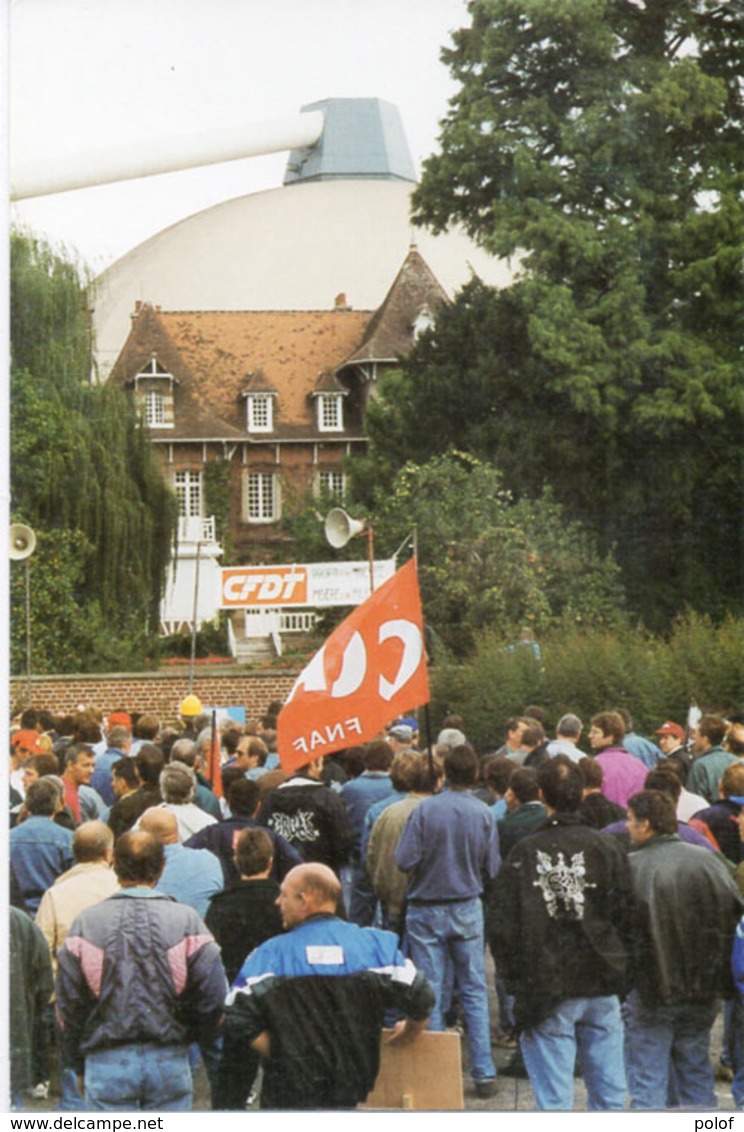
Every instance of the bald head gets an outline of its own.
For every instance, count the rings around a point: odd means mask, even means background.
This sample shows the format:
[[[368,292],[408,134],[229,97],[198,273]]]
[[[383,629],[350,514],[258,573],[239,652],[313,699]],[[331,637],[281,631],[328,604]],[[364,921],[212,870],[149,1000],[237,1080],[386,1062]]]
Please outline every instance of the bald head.
[[[177,820],[171,811],[162,807],[151,807],[144,812],[139,821],[139,829],[151,835],[163,844],[171,844],[179,841]]]
[[[92,820],[81,824],[75,830],[73,836],[73,853],[77,863],[110,862],[113,856],[114,835],[111,829],[104,821]]]
[[[161,876],[164,866],[164,851],[162,843],[150,834],[141,830],[129,830],[119,836],[115,843],[114,852],[114,868],[121,888],[137,886],[154,887]]]
[[[280,909],[285,929],[293,928],[315,914],[336,914],[341,891],[341,885],[335,873],[327,866],[317,863],[307,863],[295,867],[288,872],[281,885],[280,893],[277,903]]]

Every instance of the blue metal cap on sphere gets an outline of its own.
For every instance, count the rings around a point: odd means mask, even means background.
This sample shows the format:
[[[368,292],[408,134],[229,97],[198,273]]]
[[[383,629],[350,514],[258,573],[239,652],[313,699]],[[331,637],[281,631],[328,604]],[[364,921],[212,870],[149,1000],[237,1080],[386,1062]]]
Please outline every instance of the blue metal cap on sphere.
[[[284,185],[338,178],[368,178],[416,182],[416,172],[397,106],[377,98],[333,98],[302,106],[302,112],[321,111],[324,117],[324,126],[320,137],[314,145],[291,150],[284,178]]]

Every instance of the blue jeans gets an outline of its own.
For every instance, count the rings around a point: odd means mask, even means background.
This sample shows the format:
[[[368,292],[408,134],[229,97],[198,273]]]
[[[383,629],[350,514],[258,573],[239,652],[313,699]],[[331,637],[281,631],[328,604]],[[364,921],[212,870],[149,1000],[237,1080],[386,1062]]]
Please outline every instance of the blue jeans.
[[[572,1110],[574,1095],[574,1067],[577,1055],[587,1091],[587,1108],[594,1111],[621,1110],[625,1105],[626,1086],[623,1059],[623,1032],[619,1002],[616,996],[567,999],[535,1027],[523,1031],[520,1037],[521,1050],[533,1089],[537,1107],[542,1110]]]
[[[720,1061],[722,1065],[731,1068],[733,1067],[735,1039],[733,1031],[734,1024],[733,1020],[735,1007],[734,1000],[730,999],[725,999],[722,1004],[723,1020],[722,1049],[721,1047]]]
[[[631,1108],[664,1110],[668,1108],[713,1109],[717,1107],[714,1084],[714,1077],[709,1055],[710,1032],[717,1013],[717,1003],[703,1004],[685,1004],[648,1008],[644,1006],[637,992],[633,990],[623,1005],[623,1017],[625,1025],[625,1057]]]
[[[348,918],[354,923],[362,927],[372,926],[376,921],[378,902],[371,880],[364,866],[360,865],[354,872],[354,876],[348,911]]]
[[[61,1035],[57,1030],[58,1063],[61,1094],[60,1102],[57,1107],[59,1111],[85,1111],[85,1103],[78,1089],[77,1076],[74,1070],[65,1064],[61,1048],[62,1044]]]
[[[339,871],[339,877],[341,882],[344,907],[347,913],[350,905],[351,894],[354,882],[354,876],[353,865],[342,865]]]
[[[87,1054],[85,1065],[85,1096],[88,1109],[111,1111],[190,1111],[192,1102],[192,1080],[187,1046],[162,1046],[152,1043],[124,1045]]]
[[[60,1080],[61,1098],[58,1107],[59,1111],[84,1111],[86,1106],[84,1101],[79,1092],[77,1082],[77,1075],[73,1069],[60,1066]]]
[[[514,997],[507,992],[505,982],[496,967],[495,978],[495,985],[497,997],[499,1014],[499,1026],[502,1031],[512,1031],[515,1029],[514,1012]]]
[[[436,1002],[430,1018],[429,1029],[440,1032],[445,1029],[443,1013],[448,1004],[445,999],[454,980],[453,989],[462,1012],[473,1080],[477,1082],[495,1078],[496,1072],[491,1053],[487,984],[484,957],[483,912],[480,898],[473,898],[465,901],[426,905],[408,904],[405,927],[407,945],[412,962],[429,980],[435,992]]]
[[[732,1001],[731,1022],[731,1043],[732,1065],[734,1073],[732,1084],[732,1093],[735,1105],[738,1110],[744,1108],[744,1003],[738,996]]]

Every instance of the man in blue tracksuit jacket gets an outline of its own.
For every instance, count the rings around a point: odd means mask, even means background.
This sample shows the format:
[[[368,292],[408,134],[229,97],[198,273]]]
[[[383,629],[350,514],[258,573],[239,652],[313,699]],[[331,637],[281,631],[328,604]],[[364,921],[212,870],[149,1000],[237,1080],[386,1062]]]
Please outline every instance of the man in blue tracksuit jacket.
[[[283,881],[278,902],[286,934],[269,939],[248,956],[226,1001],[225,1044],[249,1042],[264,1058],[261,1108],[304,1109],[353,1108],[371,1092],[379,1067],[379,1042],[386,1008],[396,1006],[406,1017],[395,1025],[391,1041],[403,1042],[414,1039],[425,1025],[435,997],[427,981],[400,952],[396,935],[340,920],[335,914],[341,888],[338,878],[327,865],[308,863],[294,868]]]

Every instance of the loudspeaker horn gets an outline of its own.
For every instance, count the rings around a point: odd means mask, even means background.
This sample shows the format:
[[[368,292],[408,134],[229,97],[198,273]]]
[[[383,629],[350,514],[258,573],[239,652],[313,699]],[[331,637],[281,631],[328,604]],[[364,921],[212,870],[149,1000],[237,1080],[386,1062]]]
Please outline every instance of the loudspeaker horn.
[[[36,545],[36,536],[34,530],[25,524],[15,523],[10,525],[9,551],[10,559],[17,561],[26,559],[34,552]]]
[[[334,549],[339,549],[345,546],[351,538],[365,530],[365,521],[353,519],[342,508],[333,508],[325,518],[325,535],[328,542]]]

